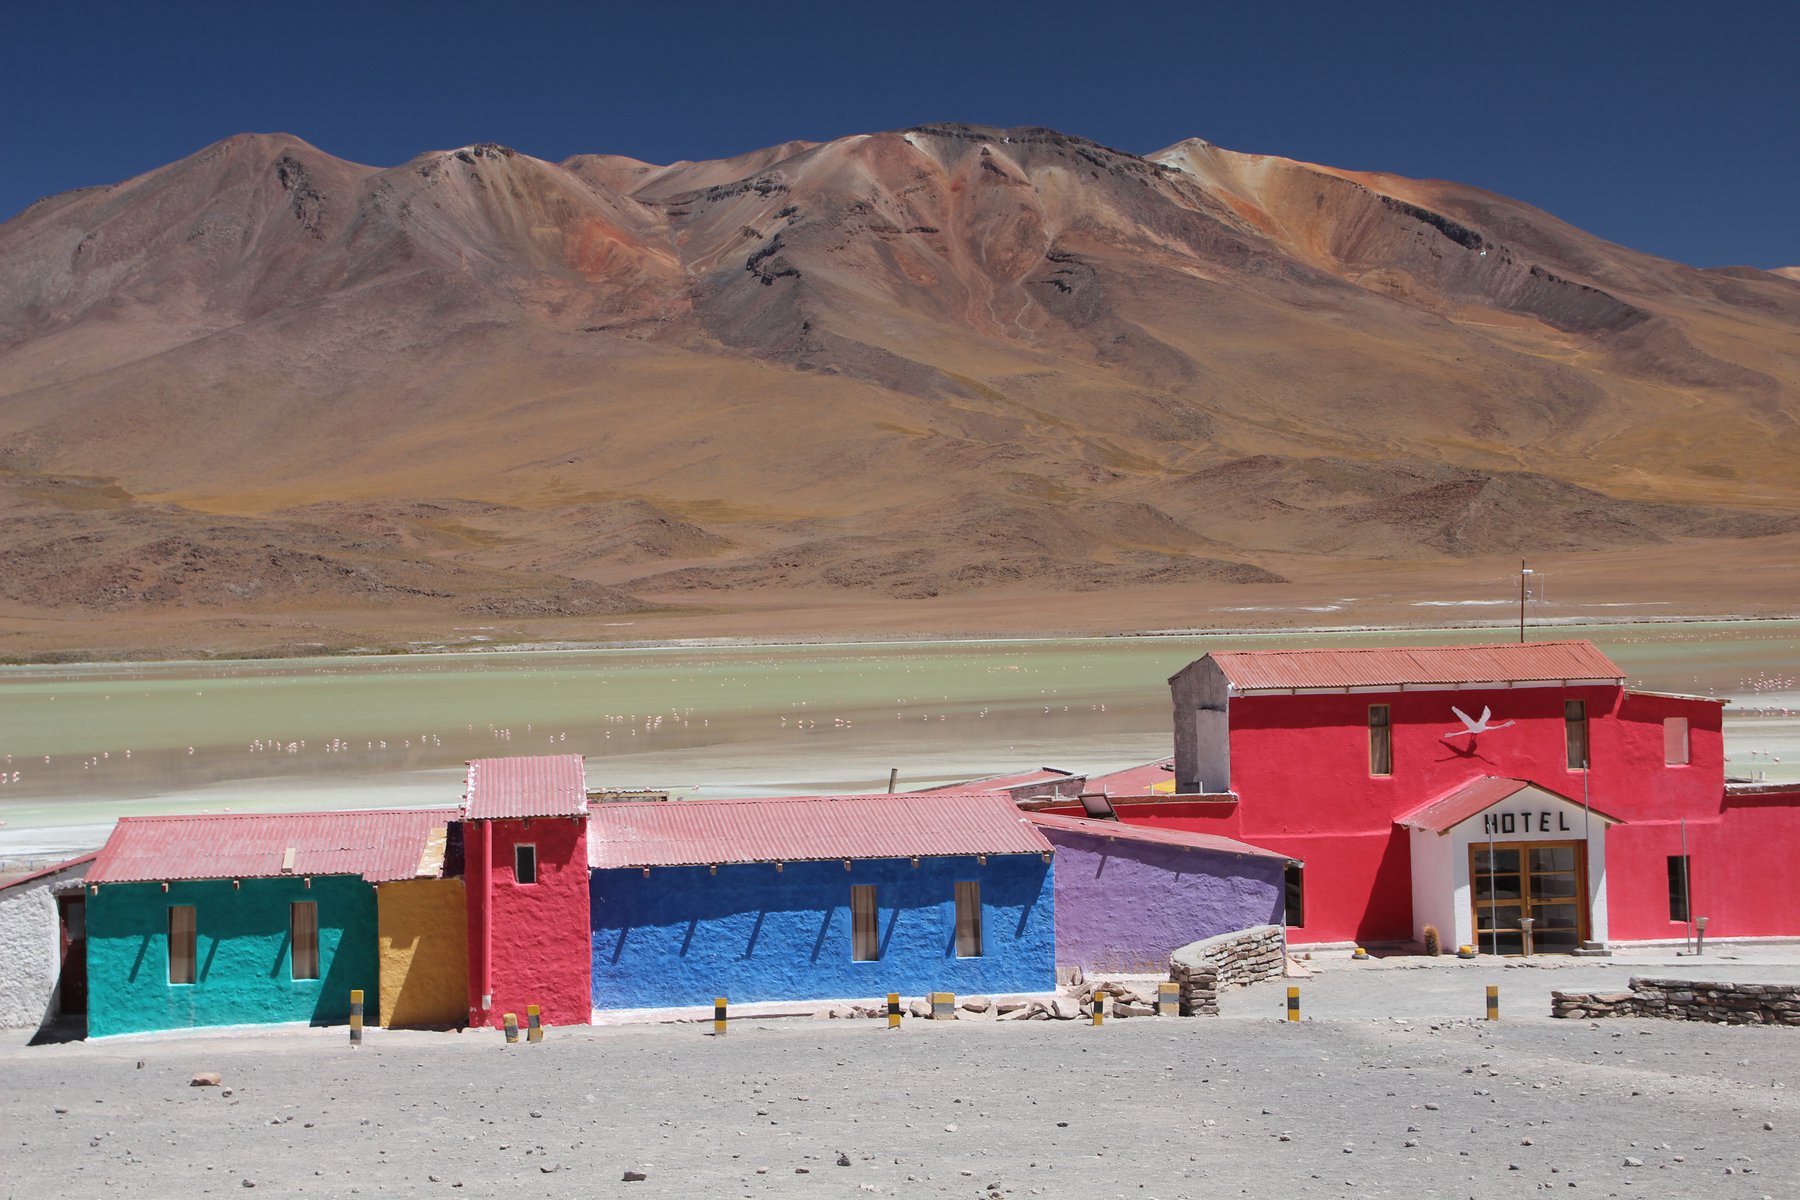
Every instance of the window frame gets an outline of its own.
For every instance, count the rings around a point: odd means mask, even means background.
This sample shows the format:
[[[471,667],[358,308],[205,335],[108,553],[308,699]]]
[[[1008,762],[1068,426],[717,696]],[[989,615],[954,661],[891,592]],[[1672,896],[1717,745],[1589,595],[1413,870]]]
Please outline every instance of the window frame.
[[[1591,761],[1591,734],[1586,702],[1582,699],[1564,699],[1564,714],[1566,769],[1572,772],[1588,770]]]
[[[290,901],[290,979],[297,982],[316,981],[320,978],[320,955],[318,913],[318,903],[313,900]],[[301,920],[304,912],[306,919]],[[309,968],[309,973],[302,968]]]
[[[536,843],[528,843],[520,842],[513,845],[513,875],[515,883],[522,886],[535,886],[539,881],[539,864]],[[528,861],[529,870],[522,869],[522,865]]]
[[[167,931],[167,981],[172,986],[191,986],[197,984],[197,908],[191,904],[170,904],[168,908]],[[177,978],[179,966],[185,965],[185,978]],[[185,914],[185,923],[179,920],[179,914]],[[178,946],[182,953],[178,955]]]
[[[1690,854],[1667,855],[1669,911],[1669,922],[1687,924],[1692,920],[1691,873],[1692,867]]]
[[[953,884],[954,905],[955,956],[960,959],[983,958],[985,954],[980,882],[976,880],[959,880]]]
[[[1290,861],[1285,864],[1283,886],[1284,909],[1283,918],[1284,926],[1298,928],[1305,926],[1305,893],[1304,864]]]
[[[1670,716],[1663,719],[1664,742],[1664,766],[1687,766],[1692,764],[1691,724],[1686,716]],[[1678,751],[1672,747],[1672,741],[1678,735]]]
[[[852,884],[850,904],[852,944],[851,955],[852,962],[875,962],[880,960],[879,929],[879,910],[875,884]]]
[[[1373,778],[1386,778],[1393,776],[1392,717],[1390,704],[1370,704],[1368,709],[1369,759],[1369,775]]]

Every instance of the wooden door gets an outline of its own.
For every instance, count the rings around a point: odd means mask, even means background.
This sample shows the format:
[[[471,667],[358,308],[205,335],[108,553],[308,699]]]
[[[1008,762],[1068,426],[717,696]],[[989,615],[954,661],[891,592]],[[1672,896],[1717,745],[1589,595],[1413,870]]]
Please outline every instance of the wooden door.
[[[1510,842],[1471,845],[1471,876],[1477,951],[1515,956],[1524,952],[1523,917],[1534,918],[1532,945],[1534,953],[1570,953],[1588,937],[1587,896],[1583,842]]]
[[[85,895],[58,897],[61,958],[59,1015],[68,1016],[86,1016],[88,1008],[88,985],[86,955]]]

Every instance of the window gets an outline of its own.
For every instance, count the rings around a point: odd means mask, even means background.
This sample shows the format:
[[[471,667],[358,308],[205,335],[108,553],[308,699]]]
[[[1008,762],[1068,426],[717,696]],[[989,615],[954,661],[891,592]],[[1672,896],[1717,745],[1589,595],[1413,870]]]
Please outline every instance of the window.
[[[1392,774],[1392,755],[1390,709],[1389,705],[1371,705],[1368,714],[1369,738],[1369,771],[1372,776],[1387,776]]]
[[[955,883],[956,955],[961,958],[981,957],[983,953],[980,884],[975,881],[960,881]]]
[[[291,978],[295,980],[315,980],[319,978],[319,959],[317,905],[313,900],[290,903]]]
[[[877,961],[879,955],[875,885],[851,885],[851,901],[853,936],[853,961]]]
[[[1689,858],[1686,854],[1667,857],[1669,904],[1669,921],[1674,922],[1686,922],[1690,920],[1689,885]]]
[[[520,884],[535,884],[537,880],[537,861],[535,844],[517,844],[514,848],[514,867],[515,881]]]
[[[190,905],[177,905],[169,907],[168,950],[168,979],[171,984],[194,984],[196,977],[196,909]]]
[[[1286,865],[1284,884],[1285,896],[1285,908],[1284,925],[1296,927],[1304,925],[1304,892],[1303,865],[1291,862]]]
[[[1666,765],[1687,765],[1690,761],[1690,749],[1688,719],[1683,717],[1672,717],[1664,719],[1664,748]]]
[[[1585,769],[1588,764],[1588,731],[1585,702],[1580,700],[1567,700],[1564,705],[1565,733],[1568,770]]]

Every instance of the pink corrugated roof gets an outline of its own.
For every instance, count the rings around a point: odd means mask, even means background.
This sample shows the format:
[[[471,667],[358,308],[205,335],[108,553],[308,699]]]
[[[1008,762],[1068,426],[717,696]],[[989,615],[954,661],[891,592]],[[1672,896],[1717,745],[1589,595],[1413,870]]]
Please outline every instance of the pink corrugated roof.
[[[121,818],[85,878],[89,884],[104,883],[320,875],[359,875],[371,883],[414,878],[433,836],[461,814],[455,808],[268,814],[217,814]],[[288,849],[294,850],[292,870],[282,871]]]
[[[643,804],[626,803],[597,806],[589,817],[589,864],[597,869],[755,862],[1049,853],[1050,845],[1004,793],[915,793],[894,795],[695,800]]]
[[[1137,825],[1117,821],[1093,819],[1040,812],[1027,813],[1028,818],[1042,829],[1139,842],[1206,850],[1231,854],[1288,860],[1291,856],[1218,835],[1155,826]]]
[[[1623,671],[1589,640],[1438,647],[1317,649],[1273,651],[1221,651],[1209,655],[1236,690],[1466,684],[1576,680],[1623,683]]]
[[[582,816],[588,812],[583,755],[564,755],[469,760],[464,805],[469,820]]]
[[[1569,797],[1525,780],[1501,777],[1483,776],[1435,800],[1420,806],[1396,818],[1396,823],[1404,826],[1443,834],[1462,822],[1528,789],[1534,789],[1569,803],[1580,803]],[[1617,824],[1619,820],[1589,805],[1592,814],[1608,823]]]

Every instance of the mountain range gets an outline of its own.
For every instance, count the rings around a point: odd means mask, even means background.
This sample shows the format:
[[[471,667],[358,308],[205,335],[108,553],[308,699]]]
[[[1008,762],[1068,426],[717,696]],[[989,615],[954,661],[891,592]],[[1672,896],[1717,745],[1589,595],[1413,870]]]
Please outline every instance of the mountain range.
[[[1792,557],[1800,539],[1800,270],[1695,269],[1607,243],[1525,204],[1471,187],[1234,152],[1194,139],[1142,157],[1050,130],[941,124],[664,166],[601,154],[548,163],[491,143],[425,154],[391,169],[351,164],[287,135],[239,135],[132,180],[47,197],[0,228],[0,650],[87,639],[106,625],[311,628],[325,644],[403,613],[418,629],[545,621],[610,626],[618,619],[783,608],[829,628],[833,605],[884,606],[893,627],[934,628],[933,602],[977,598],[1029,625],[1077,595],[1178,597],[1195,615],[1238,596],[1305,598],[1331,589],[1337,569],[1463,581],[1525,555],[1577,562],[1688,562],[1718,581],[1736,565]]]

